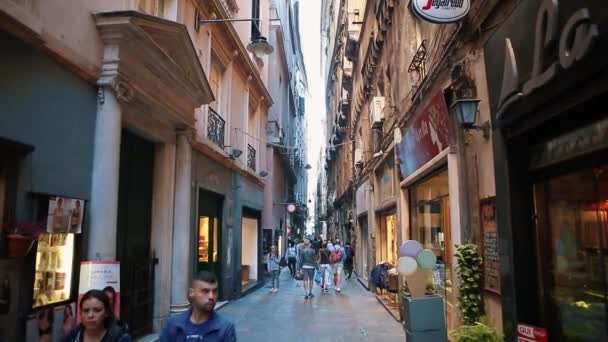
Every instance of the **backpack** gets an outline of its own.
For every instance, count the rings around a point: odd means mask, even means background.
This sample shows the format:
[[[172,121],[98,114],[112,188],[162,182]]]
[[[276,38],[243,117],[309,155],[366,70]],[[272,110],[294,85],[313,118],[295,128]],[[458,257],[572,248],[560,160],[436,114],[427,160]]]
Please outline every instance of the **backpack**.
[[[331,253],[330,261],[333,263],[340,263],[342,260],[342,254],[340,248],[336,249]]]

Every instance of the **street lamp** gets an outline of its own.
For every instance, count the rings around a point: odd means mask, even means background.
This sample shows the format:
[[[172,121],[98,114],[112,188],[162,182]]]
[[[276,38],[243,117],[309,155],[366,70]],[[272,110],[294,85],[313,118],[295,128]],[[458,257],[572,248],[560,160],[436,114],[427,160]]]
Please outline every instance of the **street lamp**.
[[[489,132],[491,127],[489,121],[484,122],[482,125],[475,125],[477,117],[479,102],[482,100],[476,99],[471,99],[466,98],[462,99],[459,99],[453,102],[449,109],[453,112],[462,128],[466,130],[475,129],[483,132],[483,136],[486,140],[489,138]]]
[[[265,55],[269,55],[273,53],[274,49],[268,42],[266,38],[260,35],[259,36],[251,38],[247,46],[247,50],[257,56]],[[251,22],[255,21],[258,22],[262,20],[258,18],[247,18],[245,19],[217,19],[199,20],[199,24],[221,23],[234,22]]]

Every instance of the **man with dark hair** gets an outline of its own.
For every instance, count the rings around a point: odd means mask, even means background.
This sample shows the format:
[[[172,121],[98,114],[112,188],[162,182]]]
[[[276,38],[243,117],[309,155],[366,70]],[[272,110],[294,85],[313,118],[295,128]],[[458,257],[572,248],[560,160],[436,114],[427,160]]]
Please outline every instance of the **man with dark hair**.
[[[189,299],[191,303],[191,308],[187,311],[176,315],[169,318],[160,338],[160,342],[185,341],[203,341],[208,342],[212,341],[231,342],[236,341],[236,336],[234,324],[215,312],[214,309],[217,299],[217,293],[218,283],[215,274],[207,271],[202,271],[194,276],[189,291]]]

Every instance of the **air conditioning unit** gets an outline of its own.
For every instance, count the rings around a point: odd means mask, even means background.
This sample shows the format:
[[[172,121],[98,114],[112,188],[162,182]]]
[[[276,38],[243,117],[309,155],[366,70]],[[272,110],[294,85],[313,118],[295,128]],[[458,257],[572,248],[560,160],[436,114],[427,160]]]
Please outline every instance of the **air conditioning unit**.
[[[384,122],[384,117],[385,97],[373,97],[370,103],[370,109],[369,107],[370,115],[370,121],[372,125],[372,128],[376,128],[382,125],[383,120]]]

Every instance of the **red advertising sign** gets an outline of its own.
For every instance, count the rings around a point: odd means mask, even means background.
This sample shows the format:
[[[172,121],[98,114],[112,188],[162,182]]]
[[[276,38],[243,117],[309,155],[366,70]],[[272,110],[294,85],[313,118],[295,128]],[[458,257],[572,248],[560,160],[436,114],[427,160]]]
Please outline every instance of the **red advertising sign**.
[[[403,178],[406,178],[432,159],[449,146],[449,124],[448,111],[444,96],[442,92],[438,92],[431,100],[428,105],[415,115],[414,121],[405,134],[402,140],[397,146],[401,174]]]
[[[518,332],[518,337],[517,342],[547,342],[548,340],[546,329],[524,324],[518,324],[517,328]]]

